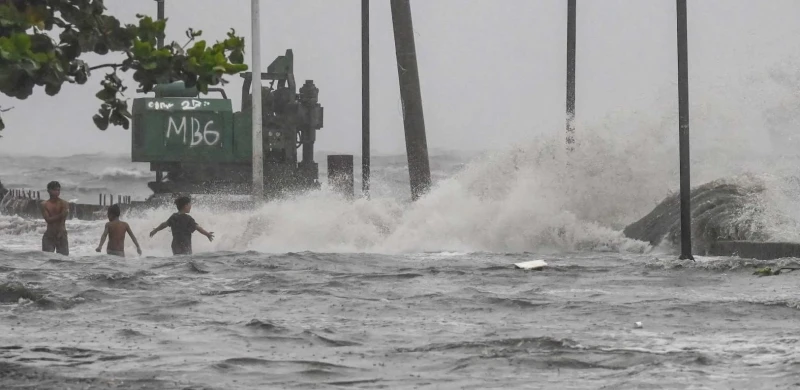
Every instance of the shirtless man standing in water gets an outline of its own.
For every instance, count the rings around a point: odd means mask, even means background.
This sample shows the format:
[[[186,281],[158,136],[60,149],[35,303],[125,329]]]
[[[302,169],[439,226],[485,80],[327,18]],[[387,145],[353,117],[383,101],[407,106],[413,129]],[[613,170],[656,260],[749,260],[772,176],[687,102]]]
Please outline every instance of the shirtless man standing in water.
[[[60,184],[56,181],[52,181],[47,185],[47,189],[50,199],[41,203],[42,214],[47,226],[46,230],[42,238],[42,251],[47,252],[55,252],[67,256],[69,255],[69,249],[67,232],[65,222],[69,213],[69,204],[65,201],[59,198],[60,194]]]

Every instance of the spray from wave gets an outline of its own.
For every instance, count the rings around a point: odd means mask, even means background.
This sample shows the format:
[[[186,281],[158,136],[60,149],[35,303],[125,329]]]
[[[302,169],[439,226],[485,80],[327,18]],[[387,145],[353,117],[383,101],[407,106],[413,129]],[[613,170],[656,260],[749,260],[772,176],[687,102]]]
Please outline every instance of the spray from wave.
[[[427,196],[414,203],[401,202],[399,196],[349,202],[331,193],[328,189],[266,204],[252,213],[243,212],[219,214],[197,207],[192,214],[207,229],[223,232],[213,244],[198,241],[198,246],[216,250],[253,250],[279,252],[303,250],[322,251],[360,251],[389,253],[433,251],[488,251],[492,252],[598,250],[644,252],[649,244],[627,238],[613,226],[622,224],[637,211],[630,211],[631,204],[638,201],[643,209],[651,204],[641,199],[641,194],[630,192],[621,200],[620,187],[636,180],[614,169],[593,169],[597,150],[591,147],[567,157],[559,137],[532,142],[529,147],[506,152],[489,153],[471,162],[462,170],[451,177],[439,181]],[[167,217],[172,210],[162,209],[141,216],[143,222],[154,225]],[[167,245],[169,237],[163,237],[160,245]],[[608,150],[606,155],[617,155]],[[625,161],[615,165],[626,166]]]
[[[429,251],[489,251],[493,252],[597,250],[643,252],[651,249],[650,243],[625,237],[622,228],[645,215],[678,188],[677,108],[671,93],[656,113],[615,113],[598,123],[578,123],[579,143],[575,151],[567,154],[560,129],[507,151],[488,153],[470,162],[459,172],[438,182],[427,196],[412,204],[400,203],[397,196],[348,203],[324,191],[264,206],[252,215],[216,217],[211,213],[200,216],[210,223],[223,225],[236,239],[219,243],[227,249],[345,251],[410,252]],[[795,173],[798,160],[782,136],[800,117],[787,103],[798,100],[785,86],[787,77],[766,76],[699,92],[693,106],[692,163],[694,186],[722,178],[745,191],[737,211],[723,228],[740,229],[747,222],[746,237],[770,240],[797,240],[800,221],[797,198],[800,193],[800,180]]]

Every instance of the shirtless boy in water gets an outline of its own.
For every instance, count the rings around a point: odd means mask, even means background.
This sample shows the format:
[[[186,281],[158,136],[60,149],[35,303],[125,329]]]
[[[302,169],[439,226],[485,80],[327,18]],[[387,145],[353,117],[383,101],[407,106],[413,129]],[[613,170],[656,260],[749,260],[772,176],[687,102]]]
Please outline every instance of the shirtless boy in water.
[[[138,254],[141,255],[142,253],[140,246],[128,223],[120,220],[120,208],[118,204],[114,204],[109,207],[107,213],[109,221],[105,226],[105,229],[101,237],[101,242],[95,251],[100,252],[107,236],[109,239],[107,250],[107,254],[116,256],[125,257],[124,249],[125,239],[125,235],[129,234],[137,249]]]
[[[47,190],[50,197],[49,199],[41,203],[42,216],[47,224],[47,228],[42,238],[42,251],[47,252],[56,252],[63,255],[68,256],[69,252],[68,237],[65,222],[69,213],[69,203],[59,198],[60,194],[60,184],[56,181],[51,181],[47,186]]]

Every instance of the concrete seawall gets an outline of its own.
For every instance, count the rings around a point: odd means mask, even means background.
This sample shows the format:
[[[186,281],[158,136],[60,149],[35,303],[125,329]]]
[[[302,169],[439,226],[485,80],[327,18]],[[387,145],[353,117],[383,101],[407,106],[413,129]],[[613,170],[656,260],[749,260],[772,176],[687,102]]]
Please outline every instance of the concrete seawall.
[[[711,244],[708,254],[714,256],[737,256],[741,258],[745,258],[763,260],[770,260],[782,258],[800,258],[800,243],[784,242],[767,242],[745,241],[718,241]]]
[[[40,206],[42,200],[22,198],[16,198],[4,202],[4,206],[0,213],[7,215],[16,215],[21,217],[33,219],[42,217]],[[97,220],[106,218],[106,211],[109,206],[69,203],[69,219],[90,220]],[[128,204],[124,204],[120,207],[125,209]]]

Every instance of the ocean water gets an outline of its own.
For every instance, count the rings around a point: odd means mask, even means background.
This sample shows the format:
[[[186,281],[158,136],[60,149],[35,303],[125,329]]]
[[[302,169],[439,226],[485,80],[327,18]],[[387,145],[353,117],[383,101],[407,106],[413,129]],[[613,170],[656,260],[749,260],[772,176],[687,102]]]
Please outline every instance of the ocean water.
[[[195,234],[193,256],[170,257],[168,230],[150,239],[148,232],[174,212],[168,207],[125,216],[143,247],[139,257],[128,239],[126,260],[96,253],[103,221],[69,221],[71,257],[38,252],[44,222],[0,214],[0,383],[2,388],[47,389],[159,389],[378,388],[719,389],[788,388],[800,386],[800,336],[795,329],[800,316],[797,272],[768,277],[753,276],[755,267],[797,267],[797,258],[767,262],[734,258],[697,256],[696,261],[680,260],[669,243],[657,247],[625,236],[621,231],[678,189],[677,136],[673,104],[650,113],[617,113],[598,123],[578,123],[578,146],[573,154],[565,153],[561,128],[507,149],[482,153],[432,152],[433,189],[421,200],[410,203],[404,155],[374,158],[372,198],[347,201],[324,189],[242,212],[222,212],[198,206],[191,211],[197,222],[217,236],[212,243]],[[746,100],[703,100],[693,113],[692,168],[694,186],[720,179],[765,189],[741,201],[742,214],[766,240],[800,240],[800,179],[792,130],[799,117],[781,79],[772,90],[766,80],[757,90],[727,91]],[[41,189],[49,180],[61,180],[64,198],[95,203],[100,192],[146,198],[147,166],[131,164],[126,156],[84,155],[61,158],[0,157],[0,179],[9,188]],[[550,264],[544,271],[521,271],[513,263],[538,259]]]
[[[127,217],[145,252],[140,258],[128,238],[126,260],[95,253],[103,221],[69,221],[71,257],[38,252],[43,222],[0,215],[0,381],[4,388],[55,389],[485,388],[781,388],[799,385],[800,337],[794,330],[798,315],[797,274],[761,278],[751,275],[756,266],[798,266],[793,258],[774,262],[698,257],[696,262],[678,260],[672,249],[625,238],[620,228],[648,212],[668,191],[626,192],[626,188],[608,189],[601,184],[615,179],[622,187],[631,179],[608,169],[582,174],[574,166],[590,159],[578,153],[567,167],[554,139],[550,145],[479,155],[433,154],[435,187],[427,197],[411,204],[402,155],[376,158],[373,197],[349,202],[324,189],[247,212],[223,213],[197,207],[191,212],[200,224],[217,235],[213,243],[195,234],[195,256],[170,257],[168,229],[149,239],[147,232],[174,212],[167,207]],[[144,169],[126,162],[124,156],[73,156],[41,169],[47,160],[18,159],[16,169],[5,165],[4,184],[28,188],[55,178],[66,182],[63,198],[97,197],[75,189],[89,183],[129,186],[131,195],[147,196],[139,187],[149,180]],[[537,258],[549,262],[545,271],[518,271],[512,264]],[[558,178],[564,171],[581,178],[582,187]],[[79,167],[104,166],[99,172]]]

